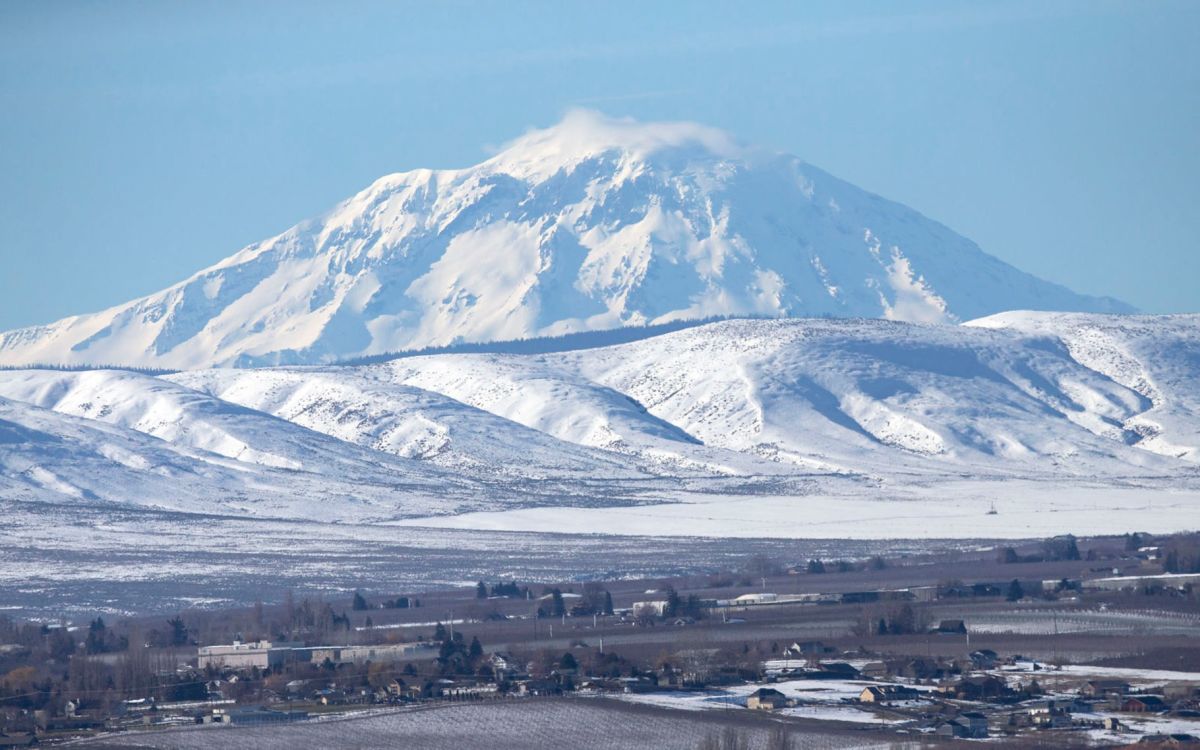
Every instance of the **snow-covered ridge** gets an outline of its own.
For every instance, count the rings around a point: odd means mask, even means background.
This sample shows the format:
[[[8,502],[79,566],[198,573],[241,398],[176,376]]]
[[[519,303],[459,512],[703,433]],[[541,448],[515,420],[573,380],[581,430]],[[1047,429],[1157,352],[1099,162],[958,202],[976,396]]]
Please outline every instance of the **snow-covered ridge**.
[[[217,366],[320,363],[357,356],[455,343],[524,338],[718,316],[798,317],[824,315],[929,322],[965,320],[1011,309],[1128,311],[1120,302],[1081,296],[1012,268],[935,221],[843,182],[795,157],[741,146],[723,132],[688,123],[639,123],[575,111],[554,127],[529,132],[483,163],[466,169],[413,171],[385,176],[324,215],[245,248],[173,287],[105,311],[0,334],[0,364],[106,362],[183,369]]]
[[[1130,417],[1122,427],[1135,435],[1139,447],[1169,456],[1200,462],[1200,343],[1200,314],[1157,316],[1106,316],[1059,313],[1008,312],[969,322],[971,326],[1008,329],[1056,337],[1067,348],[1072,358],[1090,369],[1139,394],[1148,401],[1149,407]]]
[[[1152,494],[1172,503],[1178,522],[1191,524],[1190,497],[1200,503],[1200,316],[1111,316],[1021,312],[950,326],[867,319],[727,320],[612,346],[536,353],[435,354],[357,366],[208,369],[158,376],[116,371],[65,372],[37,370],[0,372],[0,500],[152,506],[187,512],[346,521],[387,521],[460,515],[468,522],[508,528],[547,517],[530,508],[566,507],[573,522],[585,512],[629,508],[632,529],[647,503],[706,503],[705,518],[721,518],[713,503],[753,498],[782,507],[793,524],[810,502],[830,510],[830,496],[861,504],[911,496],[953,499],[957,507],[1005,499],[979,496],[970,486],[1004,487],[1017,482],[1026,500],[1041,491],[1067,507],[1097,491]]]
[[[977,326],[918,325],[875,320],[725,321],[617,346],[532,356],[466,355],[407,358],[363,369],[370,376],[441,391],[452,397],[575,443],[627,450],[669,437],[660,424],[707,448],[741,452],[813,471],[893,475],[900,471],[1023,474],[1047,472],[1061,476],[1161,472],[1173,467],[1136,426],[1157,408],[1151,398],[1072,357],[1069,346],[1052,333]],[[625,409],[606,394],[620,394],[654,420],[617,418]],[[1186,394],[1172,399],[1191,425],[1200,422],[1200,410]],[[1159,356],[1144,365],[1158,372],[1195,366]],[[1200,338],[1200,325],[1179,330],[1192,347]],[[1194,444],[1187,427],[1168,432]]]

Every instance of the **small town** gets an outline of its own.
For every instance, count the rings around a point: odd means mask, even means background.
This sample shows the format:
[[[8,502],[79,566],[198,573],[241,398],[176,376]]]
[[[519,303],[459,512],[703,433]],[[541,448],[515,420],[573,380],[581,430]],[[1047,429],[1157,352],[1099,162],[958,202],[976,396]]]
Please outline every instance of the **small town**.
[[[1199,630],[1197,537],[1130,535],[1088,540],[1060,536],[1033,546],[961,553],[956,556],[783,563],[757,558],[745,569],[689,578],[548,584],[480,580],[474,588],[386,597],[357,592],[348,601],[307,597],[244,611],[196,610],[161,619],[125,618],[111,625],[102,615],[82,624],[0,622],[0,748],[92,739],[101,744],[148,731],[321,722],[394,712],[542,701],[604,702],[627,710],[688,711],[789,726],[924,743],[1005,738],[1033,746],[1200,747],[1200,655],[1191,640]],[[1137,632],[1141,646],[1130,653],[1126,634]]]

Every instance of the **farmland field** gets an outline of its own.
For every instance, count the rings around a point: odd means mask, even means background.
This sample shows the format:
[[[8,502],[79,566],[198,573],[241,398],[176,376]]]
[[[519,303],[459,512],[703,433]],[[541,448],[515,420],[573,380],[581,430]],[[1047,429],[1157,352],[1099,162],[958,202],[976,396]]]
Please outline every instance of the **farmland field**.
[[[256,727],[212,726],[108,737],[87,743],[87,747],[186,750],[216,747],[237,750],[264,748],[340,747],[370,750],[377,748],[415,747],[425,750],[522,750],[532,747],[553,747],[568,740],[574,746],[599,750],[644,747],[685,750],[696,748],[706,737],[732,726],[750,740],[750,748],[764,748],[774,719],[744,710],[698,714],[646,706],[630,705],[603,699],[578,698],[488,702],[396,711],[353,718]],[[791,725],[793,738],[803,747],[818,750],[897,747],[881,732],[815,728],[799,722]]]

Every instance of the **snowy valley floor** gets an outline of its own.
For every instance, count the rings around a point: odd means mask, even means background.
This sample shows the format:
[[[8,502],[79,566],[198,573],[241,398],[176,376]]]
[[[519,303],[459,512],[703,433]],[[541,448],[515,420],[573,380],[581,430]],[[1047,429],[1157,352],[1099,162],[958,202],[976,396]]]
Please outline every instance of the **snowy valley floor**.
[[[665,528],[638,536],[614,536],[591,533],[533,533],[261,520],[130,509],[123,511],[74,505],[50,507],[0,501],[0,612],[23,616],[85,615],[98,611],[121,613],[172,612],[191,607],[248,605],[257,599],[279,602],[287,591],[343,593],[362,586],[373,590],[409,591],[471,584],[483,577],[541,581],[600,578],[646,577],[736,567],[756,553],[785,559],[817,557],[863,558],[876,554],[898,555],[989,544],[985,541],[866,540],[862,541],[704,538],[679,538]]]
[[[692,495],[689,502],[629,508],[538,508],[415,519],[392,524],[346,524],[193,514],[105,505],[0,502],[0,610],[29,617],[91,612],[142,613],[280,600],[286,592],[343,592],[361,587],[379,591],[420,590],[498,578],[538,581],[668,575],[735,567],[755,554],[791,561],[819,558],[854,558],[993,546],[997,540],[1037,539],[1059,534],[1108,535],[1134,531],[1166,533],[1200,528],[1200,493],[1194,490],[1103,487],[1057,487],[1017,481],[991,484],[965,482],[897,491],[875,498],[866,494],[795,497]]]
[[[1200,487],[1124,487],[1108,484],[1064,486],[1049,483],[1013,480],[1005,482],[961,481],[854,494],[789,497],[693,495],[686,502],[621,508],[532,508],[405,520],[396,525],[483,530],[594,534],[760,538],[886,540],[908,538],[941,539],[1029,539],[1063,534],[1102,535],[1139,531],[1166,533],[1200,529]]]

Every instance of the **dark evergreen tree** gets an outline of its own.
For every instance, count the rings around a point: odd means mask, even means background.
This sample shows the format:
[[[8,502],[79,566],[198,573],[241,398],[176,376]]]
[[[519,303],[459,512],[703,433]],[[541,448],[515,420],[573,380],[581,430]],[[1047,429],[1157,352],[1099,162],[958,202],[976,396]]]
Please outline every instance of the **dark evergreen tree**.
[[[169,630],[168,633],[169,644],[173,646],[180,646],[187,645],[189,640],[187,628],[181,617],[178,616],[168,621]]]
[[[352,604],[352,609],[355,611],[361,611],[366,610],[370,607],[360,591],[355,591]]]
[[[1024,597],[1024,591],[1019,579],[1013,579],[1009,585],[1007,592],[1006,599],[1009,601],[1018,601]]]
[[[681,602],[680,597],[673,587],[667,586],[666,601],[662,613],[665,618],[672,618],[680,615]]]
[[[1165,571],[1169,573],[1177,573],[1182,572],[1179,557],[1178,550],[1172,549],[1165,554],[1163,566]]]
[[[102,617],[98,617],[89,624],[89,631],[85,641],[85,651],[89,654],[97,654],[108,650],[107,645],[107,629]]]
[[[1081,559],[1076,538],[1068,534],[1043,541],[1043,550],[1045,559],[1054,561],[1061,560],[1067,560],[1072,561]]]

